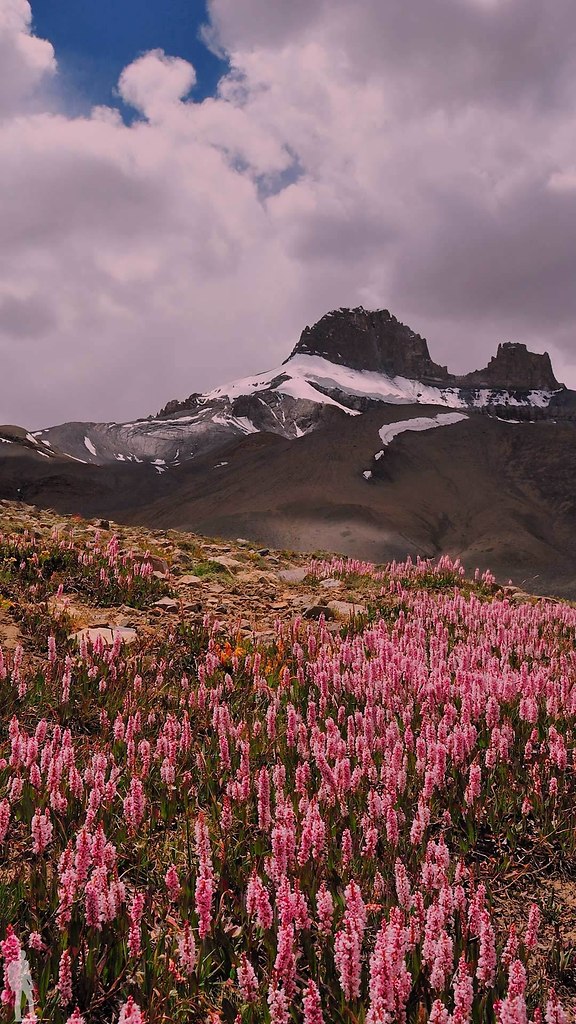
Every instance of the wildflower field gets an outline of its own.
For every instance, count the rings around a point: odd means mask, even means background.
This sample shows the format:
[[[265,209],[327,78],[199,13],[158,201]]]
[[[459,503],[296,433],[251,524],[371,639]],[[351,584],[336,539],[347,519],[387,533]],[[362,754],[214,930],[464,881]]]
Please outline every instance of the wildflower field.
[[[380,567],[344,560],[310,561],[310,586],[326,578],[363,586],[367,610],[343,624],[295,618],[276,622],[267,641],[241,634],[206,615],[200,624],[175,614],[151,643],[72,639],[64,612],[51,612],[49,598],[73,586],[97,607],[117,602],[142,609],[170,592],[170,579],[158,579],[147,560],[122,553],[114,537],[80,545],[55,534],[47,539],[21,533],[0,536],[0,600],[19,610],[26,640],[0,655],[0,961],[4,974],[0,1022],[15,1020],[11,965],[26,957],[35,989],[35,1008],[26,1019],[65,1024],[224,1022],[243,1024],[482,1024],[568,1024],[576,983],[572,950],[552,898],[524,899],[508,914],[505,895],[536,879],[539,889],[576,878],[574,723],[576,712],[576,608],[559,602],[512,602],[488,573],[469,582],[450,560]]]

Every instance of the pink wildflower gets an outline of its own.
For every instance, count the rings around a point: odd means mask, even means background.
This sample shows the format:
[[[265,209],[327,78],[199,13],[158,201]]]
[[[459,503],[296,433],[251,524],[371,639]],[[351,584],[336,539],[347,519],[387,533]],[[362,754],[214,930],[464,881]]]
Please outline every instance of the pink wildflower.
[[[405,958],[408,946],[409,934],[404,922],[404,916],[400,908],[391,908],[389,922],[383,924],[377,937],[373,953],[370,959],[370,1005],[366,1020],[367,1024],[377,1024],[395,1018],[401,1021],[405,1016],[405,1009],[412,987],[412,978],[406,966]]]
[[[508,938],[501,957],[502,964],[506,967],[517,957],[519,946],[519,942],[516,931],[515,925],[511,924],[509,928]]]
[[[349,829],[345,829],[342,835],[341,845],[342,851],[342,861],[344,869],[347,869],[350,865],[352,858],[352,838]]]
[[[538,906],[536,904],[532,904],[529,913],[528,924],[524,939],[524,944],[527,950],[532,950],[536,948],[541,916]]]
[[[135,958],[139,957],[142,951],[141,942],[141,922],[145,900],[144,895],[140,893],[136,893],[133,898],[129,911],[130,925],[128,941],[128,947],[131,956]]]
[[[469,968],[463,956],[460,959],[453,985],[454,993],[454,1005],[453,1024],[466,1024],[470,1021],[473,1001],[473,986]]]
[[[279,926],[278,930],[277,953],[274,968],[275,975],[282,984],[288,998],[292,998],[294,994],[296,985],[296,956],[294,946],[294,929],[293,924]]]
[[[10,964],[20,962],[21,952],[21,944],[11,925],[8,925],[5,939],[0,944],[0,952],[4,960],[4,989],[1,995],[1,1002],[6,1005],[13,1006],[14,1002],[14,993],[9,981],[9,972]]]
[[[520,995],[524,995],[526,988],[527,980],[526,971],[522,962],[518,958],[510,963],[507,994],[510,999]]]
[[[332,929],[332,924],[334,909],[332,896],[323,880],[317,893],[316,900],[318,919],[318,930],[321,935],[329,935]]]
[[[405,866],[399,858],[395,863],[395,877],[396,889],[399,905],[405,909],[409,909],[411,900],[411,895],[410,884]]]
[[[165,876],[165,882],[170,898],[173,902],[177,901],[181,891],[181,888],[177,872],[175,866],[172,864],[168,869]]]
[[[10,816],[10,802],[5,798],[0,803],[0,845],[3,843],[7,833]]]
[[[497,1020],[498,1024],[528,1024],[525,1000],[523,996],[517,996],[511,997],[507,996],[500,1004],[497,1010]]]
[[[180,963],[184,971],[189,975],[193,973],[196,963],[196,947],[193,933],[188,922],[186,922],[183,930],[178,939],[178,952]]]
[[[129,791],[123,802],[124,814],[128,827],[131,832],[135,832],[143,820],[146,800],[141,780],[133,776]]]
[[[118,1024],[145,1024],[145,1016],[134,1001],[132,996],[129,996],[128,1000],[121,1008],[118,1020]]]
[[[49,810],[47,807],[43,814],[37,809],[32,819],[31,830],[33,841],[33,850],[34,854],[41,855],[49,844],[52,838],[53,828],[50,818]]]
[[[465,792],[465,800],[468,807],[472,804],[479,798],[481,790],[481,766],[477,763],[473,763],[470,768],[468,785]]]
[[[290,1017],[288,1000],[285,991],[275,983],[273,981],[270,985],[268,995],[268,1003],[270,1015],[270,1024],[288,1024]]]
[[[44,952],[47,948],[41,937],[40,933],[36,931],[29,932],[28,940],[28,944],[29,948],[37,952]]]
[[[246,902],[248,915],[255,919],[258,926],[264,929],[268,929],[272,926],[273,918],[273,914],[268,893],[259,876],[254,871],[248,883],[246,895]]]
[[[306,989],[303,1000],[304,1016],[304,1024],[324,1024],[324,1020],[320,995],[318,988],[314,981],[310,980]]]
[[[495,981],[495,977],[497,960],[495,938],[494,930],[492,926],[489,913],[485,909],[481,912],[480,933],[480,940],[479,957],[476,976],[486,987],[492,987]]]
[[[440,1000],[435,1000],[432,1006],[429,1018],[428,1019],[428,1024],[450,1024],[450,1015],[447,1008],[445,1006]]]
[[[210,932],[212,917],[212,902],[214,890],[214,882],[212,878],[200,876],[197,877],[195,891],[195,907],[198,918],[198,931],[201,939],[205,938]]]
[[[244,1003],[252,1003],[256,1001],[258,997],[258,981],[253,966],[247,958],[245,954],[242,954],[240,963],[238,967],[238,982]]]
[[[359,887],[353,880],[345,889],[346,909],[341,930],[336,934],[334,945],[335,952],[334,956],[336,965],[339,973],[342,990],[346,999],[350,1000],[359,998],[360,992],[361,968],[361,950],[366,921],[366,911]]]
[[[59,1001],[62,1006],[66,1006],[72,1001],[72,982],[71,959],[69,951],[66,948],[61,955],[59,965],[59,971],[57,987],[59,994]]]
[[[551,989],[546,1006],[545,1017],[546,1024],[568,1024],[568,1016],[561,1006],[558,1000],[555,992]]]
[[[86,1024],[85,1019],[80,1012],[79,1008],[77,1006],[71,1016],[67,1019],[66,1024]]]

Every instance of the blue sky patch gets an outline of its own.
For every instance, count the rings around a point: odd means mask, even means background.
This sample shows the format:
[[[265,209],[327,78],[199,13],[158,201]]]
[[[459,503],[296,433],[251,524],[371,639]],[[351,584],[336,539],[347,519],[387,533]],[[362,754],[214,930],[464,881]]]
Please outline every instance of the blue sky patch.
[[[201,26],[207,22],[206,3],[195,0],[78,0],[31,0],[35,34],[50,40],[55,49],[60,71],[60,82],[69,103],[72,99],[79,112],[97,104],[115,105],[127,113],[115,90],[121,71],[142,53],[155,48],[163,49],[168,55],[182,57],[194,65],[198,79],[191,96],[197,101],[215,93],[218,81],[227,69],[227,64],[208,49],[200,37]]]

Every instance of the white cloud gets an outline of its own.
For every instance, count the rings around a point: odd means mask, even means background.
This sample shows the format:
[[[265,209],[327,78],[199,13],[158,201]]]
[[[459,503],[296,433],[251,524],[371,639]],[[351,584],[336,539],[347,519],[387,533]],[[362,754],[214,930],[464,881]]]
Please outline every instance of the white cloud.
[[[49,42],[38,38],[31,34],[31,8],[27,0],[0,0],[0,119],[20,110],[22,105],[33,97],[34,91],[41,83],[44,77],[53,73],[56,68],[53,47]]]
[[[118,89],[141,116],[129,126],[112,110],[97,107],[89,117],[73,117],[38,100],[43,78],[55,71],[52,47],[31,35],[29,5],[18,0],[0,0],[0,61],[5,41],[19,41],[17,86],[0,81],[0,354],[10,387],[0,398],[0,421],[19,420],[35,427],[70,418],[129,418],[156,410],[168,400],[274,364],[289,353],[302,327],[336,305],[385,305],[430,339],[434,358],[463,371],[485,362],[499,340],[523,340],[540,350],[551,347],[571,374],[576,311],[570,272],[576,256],[572,134],[574,69],[568,30],[576,21],[567,0],[557,0],[554,17],[540,0],[502,0],[489,5],[470,0],[319,2],[286,4],[279,0],[212,0],[213,27],[234,68],[215,96],[198,104],[187,98],[196,78],[191,64],[156,49],[123,71]],[[547,60],[534,51],[534,40],[544,40]]]
[[[180,58],[166,56],[162,50],[155,50],[147,53],[135,61],[123,71],[119,83],[119,91],[126,103],[130,104],[151,119],[159,116],[189,93],[196,80],[195,70],[188,62]]]

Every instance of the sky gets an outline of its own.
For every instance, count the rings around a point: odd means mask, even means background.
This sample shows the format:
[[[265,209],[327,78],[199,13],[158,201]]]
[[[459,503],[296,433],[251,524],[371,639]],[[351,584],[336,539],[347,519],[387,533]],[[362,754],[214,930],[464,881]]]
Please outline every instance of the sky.
[[[576,132],[576,6],[572,0],[292,0],[139,0],[0,0],[0,381],[0,420],[36,428],[69,420],[124,420],[153,413],[169,401],[278,364],[289,354],[303,327],[337,306],[385,307],[427,338],[433,359],[459,373],[484,365],[500,341],[522,341],[535,351],[550,351],[557,377],[576,388]]]

